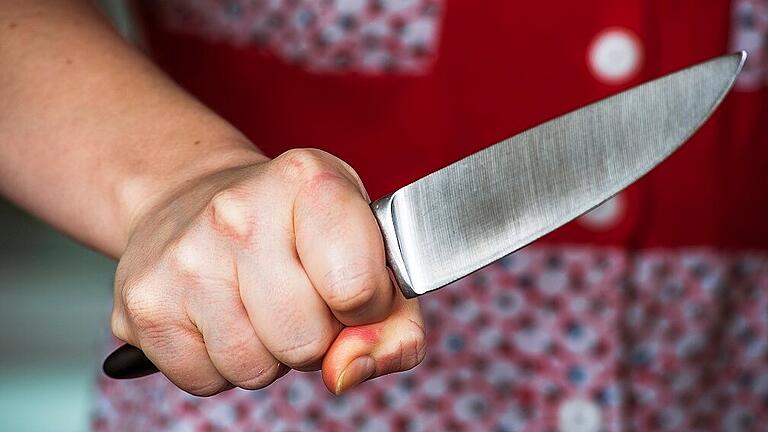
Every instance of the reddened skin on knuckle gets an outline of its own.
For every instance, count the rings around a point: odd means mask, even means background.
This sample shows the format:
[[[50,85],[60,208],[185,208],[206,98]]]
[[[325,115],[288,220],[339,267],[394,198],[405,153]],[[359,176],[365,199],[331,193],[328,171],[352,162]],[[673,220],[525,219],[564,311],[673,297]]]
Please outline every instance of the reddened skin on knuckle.
[[[211,200],[207,208],[207,212],[211,225],[218,233],[231,238],[239,243],[247,243],[253,235],[254,227],[252,205],[253,205],[251,197],[243,191],[232,188],[218,191]]]
[[[344,161],[329,153],[322,150],[309,148],[310,149],[296,149],[290,150],[285,153],[287,159],[290,167],[298,168],[297,172],[311,175],[304,177],[311,177],[312,173],[331,170],[362,189],[362,184],[356,171],[348,164]]]
[[[286,179],[296,184],[300,184],[311,191],[317,193],[343,182],[349,183],[362,189],[362,185],[357,175],[351,167],[343,161],[328,153],[317,149],[292,149],[284,153],[273,160],[274,165],[278,167],[278,172]]]
[[[350,182],[357,186],[362,195],[369,204],[371,201],[370,197],[362,182],[362,180],[359,175],[354,169],[354,168],[341,159],[337,159],[339,163],[346,173],[346,177],[350,180]]]
[[[283,176],[287,179],[296,182],[311,176],[315,173],[324,169],[326,164],[319,151],[312,149],[290,149],[277,157],[272,162],[278,169],[279,174]]]

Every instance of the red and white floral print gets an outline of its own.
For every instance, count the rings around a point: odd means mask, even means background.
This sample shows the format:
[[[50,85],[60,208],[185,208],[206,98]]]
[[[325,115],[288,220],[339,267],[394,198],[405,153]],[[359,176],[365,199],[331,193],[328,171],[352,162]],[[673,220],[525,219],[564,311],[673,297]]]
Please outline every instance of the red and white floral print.
[[[197,398],[180,391],[160,375],[132,381],[100,380],[101,397],[94,412],[93,425],[96,431],[154,430],[195,431],[228,430],[271,431],[323,430],[344,431],[438,431],[459,430],[536,431],[557,430],[562,407],[577,400],[597,408],[601,430],[681,431],[704,430],[752,431],[768,429],[768,278],[768,256],[759,253],[723,254],[708,249],[662,250],[628,253],[616,249],[533,246],[519,252],[440,291],[421,298],[428,331],[428,354],[422,365],[408,372],[373,380],[338,398],[328,394],[317,374],[293,372],[266,389],[254,392],[235,390],[210,398]]]
[[[436,55],[443,0],[175,0],[169,0],[157,4],[161,18],[169,28],[239,45],[253,45],[260,46],[287,62],[299,64],[311,71],[329,73],[347,72],[374,73],[422,73],[428,70]]]

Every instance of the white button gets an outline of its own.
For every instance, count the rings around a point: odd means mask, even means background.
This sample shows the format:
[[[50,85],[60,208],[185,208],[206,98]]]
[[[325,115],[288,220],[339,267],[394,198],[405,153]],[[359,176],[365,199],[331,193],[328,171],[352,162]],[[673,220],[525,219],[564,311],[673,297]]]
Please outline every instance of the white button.
[[[559,432],[599,432],[601,425],[601,413],[599,408],[595,403],[585,399],[574,398],[564,401],[560,406],[558,412],[558,428]]]
[[[614,28],[603,31],[596,36],[590,45],[588,56],[589,65],[592,72],[599,80],[611,84],[621,83],[631,78],[640,69],[642,58],[642,53],[639,39],[627,29]]]
[[[619,194],[611,198],[599,206],[582,216],[578,219],[579,223],[587,228],[594,230],[605,230],[610,229],[616,226],[620,220],[624,212],[626,204],[623,195]]]

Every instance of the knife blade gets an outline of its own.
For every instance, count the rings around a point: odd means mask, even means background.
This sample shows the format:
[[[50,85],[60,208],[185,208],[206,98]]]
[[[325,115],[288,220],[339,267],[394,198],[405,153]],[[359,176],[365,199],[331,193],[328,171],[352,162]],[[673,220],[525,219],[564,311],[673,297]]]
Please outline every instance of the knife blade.
[[[744,51],[705,62],[641,85],[570,113],[500,142],[414,182],[375,202],[372,206],[384,237],[388,261],[404,295],[414,297],[442,287],[473,272],[530,243],[595,207],[641,177],[673,152],[703,124],[731,88],[746,59]]]
[[[489,147],[422,178],[372,203],[371,207],[382,231],[388,263],[404,296],[412,298],[443,287],[523,247],[595,207],[643,176],[683,144],[706,120],[717,107],[731,88],[746,59],[746,52],[742,51],[704,62],[646,83],[554,119]],[[138,348],[123,344],[104,361],[103,371],[112,378],[134,378],[157,372],[156,368]]]

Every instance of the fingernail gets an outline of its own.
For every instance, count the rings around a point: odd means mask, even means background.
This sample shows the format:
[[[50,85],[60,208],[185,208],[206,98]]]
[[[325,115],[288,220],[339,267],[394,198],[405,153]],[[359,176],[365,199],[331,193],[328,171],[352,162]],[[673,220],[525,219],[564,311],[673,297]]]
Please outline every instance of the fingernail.
[[[359,384],[372,376],[375,372],[375,362],[373,358],[366,355],[357,358],[350,362],[346,368],[341,373],[336,384],[335,394],[338,395],[352,387]]]

